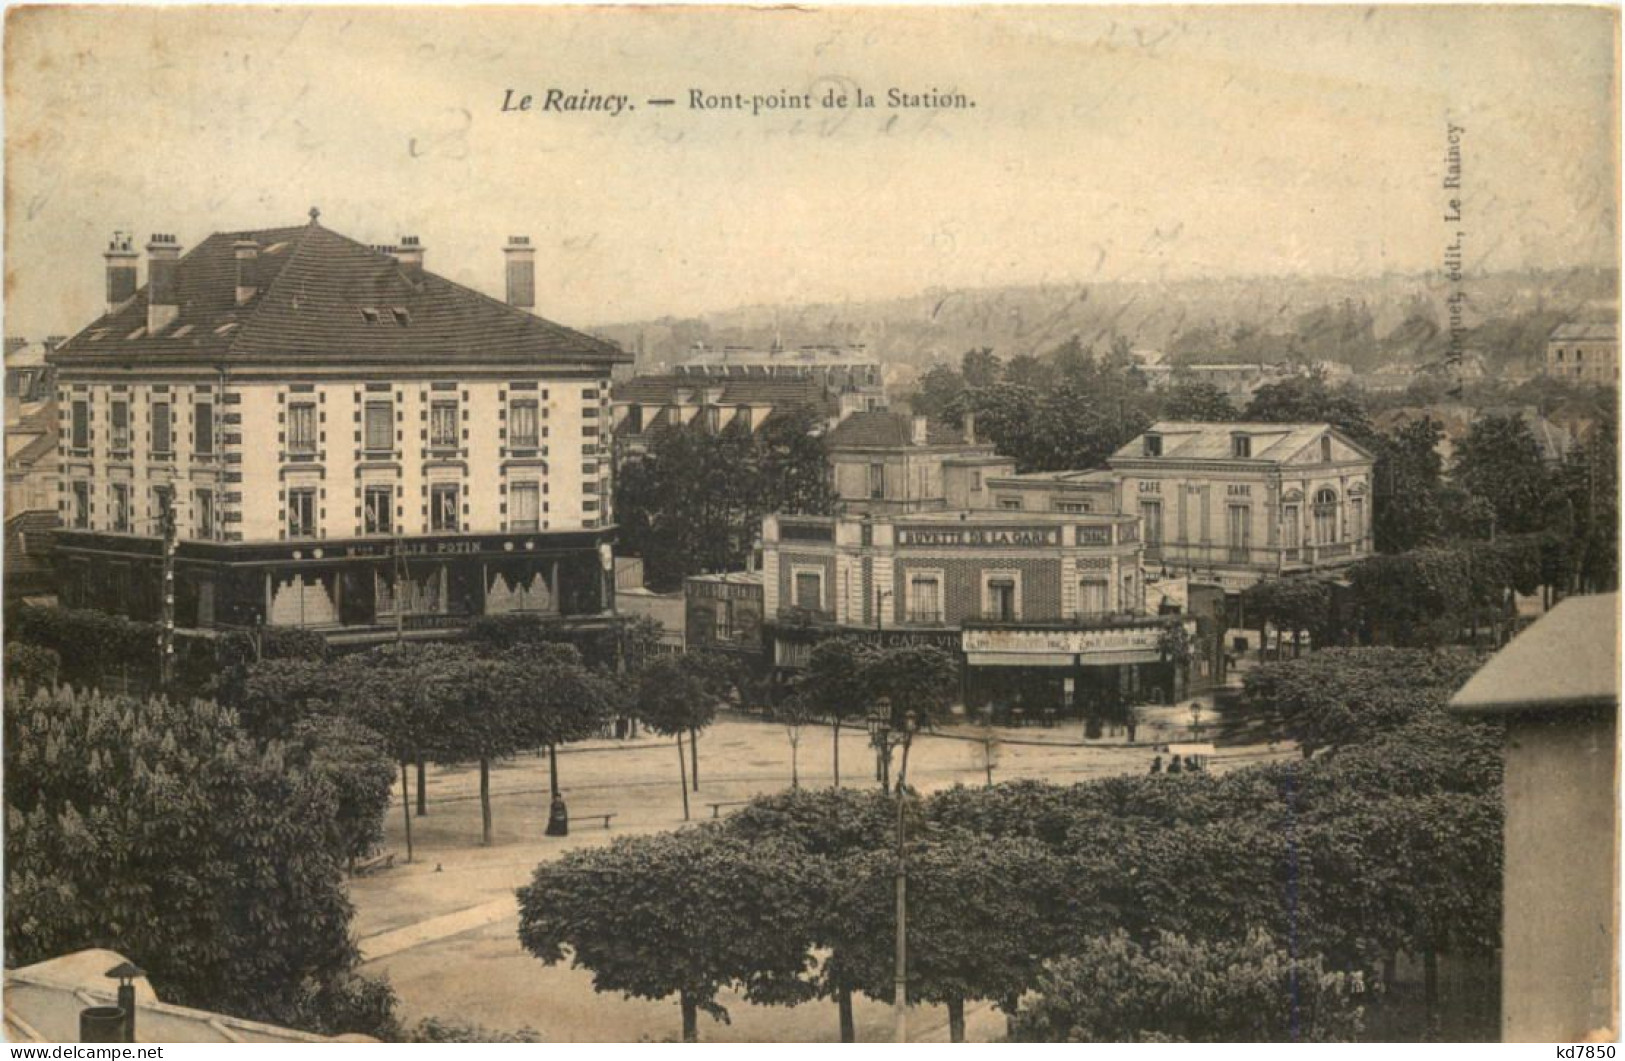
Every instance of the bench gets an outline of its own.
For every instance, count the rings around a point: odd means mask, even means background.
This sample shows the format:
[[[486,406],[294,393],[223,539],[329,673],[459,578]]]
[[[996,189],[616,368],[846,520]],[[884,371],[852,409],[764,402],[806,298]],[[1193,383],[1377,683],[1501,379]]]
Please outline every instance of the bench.
[[[575,814],[574,818],[578,820],[601,820],[603,824],[603,828],[607,830],[610,826],[611,820],[618,815],[614,812],[604,813],[591,812],[593,813]]]
[[[708,802],[706,805],[712,809],[714,819],[719,819],[722,808],[726,807],[741,806],[749,804],[751,800],[737,800],[731,801]]]
[[[392,868],[395,858],[395,854],[391,852],[360,861],[356,864],[354,872],[356,876],[364,876],[380,870]]]

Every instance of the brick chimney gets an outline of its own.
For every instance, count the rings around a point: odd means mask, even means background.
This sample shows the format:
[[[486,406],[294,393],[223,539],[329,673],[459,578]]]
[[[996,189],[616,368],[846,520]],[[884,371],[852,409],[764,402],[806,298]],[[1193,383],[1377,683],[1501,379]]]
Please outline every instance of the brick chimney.
[[[236,269],[236,282],[235,301],[238,306],[250,301],[258,292],[257,279],[257,262],[259,247],[255,241],[245,239],[234,242],[234,253]]]
[[[173,322],[179,311],[178,284],[178,263],[180,256],[180,245],[173,234],[154,234],[147,245],[148,259],[148,313],[147,332],[148,336],[159,334]]]
[[[107,281],[106,290],[107,312],[112,312],[129,301],[135,294],[137,287],[137,266],[139,255],[133,248],[131,236],[127,233],[115,231],[104,254]]]
[[[535,252],[528,236],[510,236],[507,244],[503,249],[506,265],[506,301],[510,306],[533,311],[535,304]]]
[[[912,420],[912,443],[917,446],[924,446],[928,444],[928,418],[924,416],[914,416]]]
[[[409,279],[416,283],[422,278],[426,248],[422,244],[417,235],[402,236],[394,250],[394,256]]]

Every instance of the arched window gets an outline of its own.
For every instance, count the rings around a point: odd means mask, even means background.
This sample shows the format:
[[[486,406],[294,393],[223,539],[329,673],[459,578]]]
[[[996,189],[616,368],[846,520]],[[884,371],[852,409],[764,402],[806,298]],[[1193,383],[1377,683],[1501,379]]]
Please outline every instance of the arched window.
[[[1315,540],[1317,544],[1329,544],[1338,540],[1338,509],[1336,492],[1330,488],[1323,488],[1314,494],[1312,511],[1315,530]]]

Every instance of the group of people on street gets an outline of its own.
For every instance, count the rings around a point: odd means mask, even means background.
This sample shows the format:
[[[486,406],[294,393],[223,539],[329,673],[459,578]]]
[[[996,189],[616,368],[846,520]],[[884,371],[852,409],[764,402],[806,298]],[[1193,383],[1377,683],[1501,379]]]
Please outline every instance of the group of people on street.
[[[1184,772],[1202,772],[1204,767],[1200,760],[1192,756],[1170,755],[1165,771],[1163,760],[1163,755],[1154,756],[1149,772],[1154,775],[1163,773],[1176,774]]]

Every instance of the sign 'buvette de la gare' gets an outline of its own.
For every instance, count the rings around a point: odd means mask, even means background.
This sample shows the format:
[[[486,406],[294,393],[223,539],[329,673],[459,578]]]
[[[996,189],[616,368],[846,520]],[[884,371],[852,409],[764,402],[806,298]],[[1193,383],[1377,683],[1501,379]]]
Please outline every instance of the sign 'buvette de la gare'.
[[[1060,527],[991,527],[957,526],[944,527],[902,526],[897,528],[897,545],[902,546],[929,547],[1014,547],[1039,548],[1060,546],[1061,541]]]

